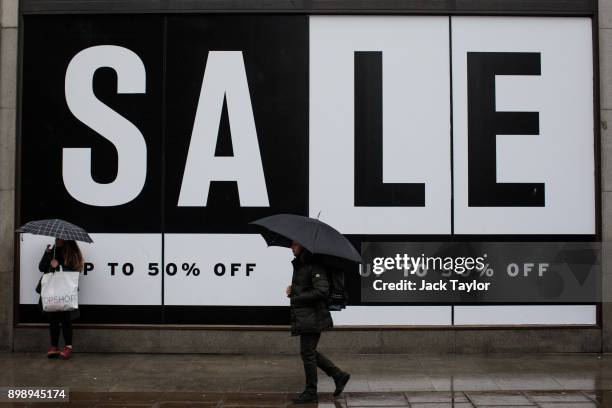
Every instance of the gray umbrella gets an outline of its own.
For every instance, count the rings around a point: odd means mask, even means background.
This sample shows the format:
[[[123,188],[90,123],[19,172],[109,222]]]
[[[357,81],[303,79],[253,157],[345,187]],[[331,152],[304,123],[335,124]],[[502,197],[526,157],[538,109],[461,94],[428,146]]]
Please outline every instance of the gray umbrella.
[[[349,241],[339,232],[327,224],[317,219],[290,214],[280,214],[256,220],[251,223],[257,226],[259,231],[269,246],[277,246],[290,247],[293,241],[298,242],[309,251],[314,254],[328,255],[356,262],[362,262],[360,255]]]
[[[86,231],[82,228],[60,219],[48,219],[29,222],[17,229],[16,231],[20,233],[31,233],[37,235],[41,235],[53,237],[65,240],[71,240],[80,241],[88,243],[93,243],[93,241]]]

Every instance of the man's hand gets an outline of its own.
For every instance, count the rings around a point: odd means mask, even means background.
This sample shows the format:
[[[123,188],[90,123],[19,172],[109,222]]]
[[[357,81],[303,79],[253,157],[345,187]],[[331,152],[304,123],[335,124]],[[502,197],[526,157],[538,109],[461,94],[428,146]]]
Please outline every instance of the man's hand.
[[[286,289],[286,293],[287,297],[291,297],[292,291],[292,287],[290,284]]]
[[[59,264],[57,260],[55,259],[53,259],[50,264],[52,268],[57,268]]]

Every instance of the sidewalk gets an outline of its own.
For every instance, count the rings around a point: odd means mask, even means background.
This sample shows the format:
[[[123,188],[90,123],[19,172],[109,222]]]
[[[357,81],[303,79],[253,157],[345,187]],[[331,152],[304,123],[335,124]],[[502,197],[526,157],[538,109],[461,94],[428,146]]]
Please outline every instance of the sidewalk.
[[[401,406],[426,407],[430,408],[452,406],[459,408],[493,406],[587,407],[612,406],[612,377],[612,355],[582,354],[531,354],[527,355],[346,355],[329,356],[342,368],[353,374],[342,398],[332,399],[333,382],[320,373],[319,388],[322,395],[320,407]],[[60,406],[97,406],[101,407],[138,406],[251,406],[286,406],[295,393],[303,388],[303,375],[299,356],[271,356],[156,354],[98,354],[76,353],[71,361],[47,360],[44,354],[15,353],[0,355],[0,387],[13,386],[61,386],[70,388],[72,404]],[[455,393],[454,403],[450,403],[451,391]]]

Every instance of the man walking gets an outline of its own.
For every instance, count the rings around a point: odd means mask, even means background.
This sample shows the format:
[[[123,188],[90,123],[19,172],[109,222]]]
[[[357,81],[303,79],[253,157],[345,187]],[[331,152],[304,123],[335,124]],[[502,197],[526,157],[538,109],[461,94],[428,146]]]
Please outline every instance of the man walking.
[[[318,403],[317,388],[317,367],[321,368],[327,375],[333,378],[336,386],[334,396],[340,395],[350,378],[350,374],[344,372],[334,365],[332,361],[316,350],[322,331],[332,327],[333,321],[326,302],[329,291],[329,283],[326,270],[324,266],[313,261],[313,255],[297,242],[293,242],[291,246],[294,255],[292,285],[287,288],[286,293],[291,300],[291,328],[293,336],[300,335],[300,352],[303,363],[306,380],[305,391],[292,401],[296,404]]]

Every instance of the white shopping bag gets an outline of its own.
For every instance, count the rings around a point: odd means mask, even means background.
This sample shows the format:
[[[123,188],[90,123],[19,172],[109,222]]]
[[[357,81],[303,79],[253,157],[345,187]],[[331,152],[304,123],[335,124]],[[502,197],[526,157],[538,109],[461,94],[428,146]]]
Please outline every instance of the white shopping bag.
[[[44,312],[55,312],[68,311],[78,309],[78,299],[79,271],[64,271],[60,265],[60,270],[56,272],[45,273],[42,278],[41,285],[41,299]]]

